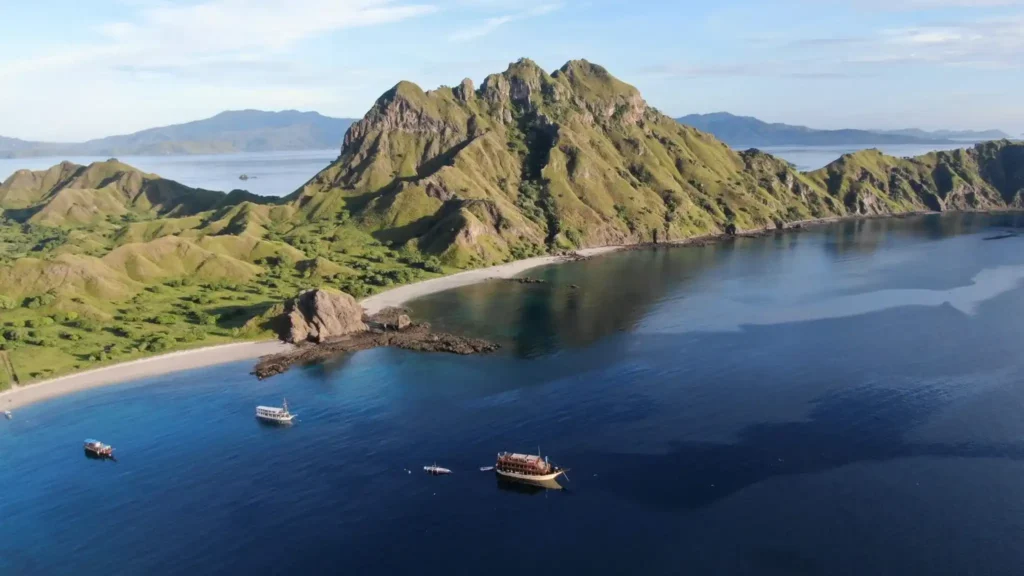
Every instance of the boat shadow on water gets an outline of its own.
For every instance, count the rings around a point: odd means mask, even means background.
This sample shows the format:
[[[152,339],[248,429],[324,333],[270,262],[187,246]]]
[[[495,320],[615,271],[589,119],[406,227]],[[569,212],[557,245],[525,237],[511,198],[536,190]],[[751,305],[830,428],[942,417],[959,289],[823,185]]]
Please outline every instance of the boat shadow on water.
[[[555,480],[529,481],[513,480],[496,475],[497,488],[502,491],[530,495],[538,495],[552,490],[557,491],[569,491]]]

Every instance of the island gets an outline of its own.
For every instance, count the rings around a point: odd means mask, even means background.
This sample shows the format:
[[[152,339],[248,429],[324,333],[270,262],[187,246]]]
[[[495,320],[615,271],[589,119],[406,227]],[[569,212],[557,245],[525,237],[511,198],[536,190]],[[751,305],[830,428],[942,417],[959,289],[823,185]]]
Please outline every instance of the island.
[[[820,170],[800,173],[786,162],[757,150],[737,152],[711,135],[680,124],[647,104],[638,91],[587,60],[572,61],[550,74],[525,58],[476,85],[471,81],[427,91],[407,81],[396,84],[346,133],[339,157],[292,194],[279,198],[195,189],[112,159],[83,166],[66,161],[42,171],[20,170],[0,184],[0,390],[95,368],[208,346],[274,340],[279,334],[267,320],[309,291],[322,289],[364,300],[377,294],[416,294],[401,287],[454,275],[442,288],[495,277],[494,273],[471,274],[493,266],[538,265],[617,246],[681,245],[844,218],[880,217],[925,212],[1024,209],[1024,144],[1004,139],[912,158],[895,158],[872,149],[846,155]],[[404,345],[391,334],[359,337],[371,345]],[[426,338],[414,328],[408,338]],[[405,296],[386,303],[399,307]]]

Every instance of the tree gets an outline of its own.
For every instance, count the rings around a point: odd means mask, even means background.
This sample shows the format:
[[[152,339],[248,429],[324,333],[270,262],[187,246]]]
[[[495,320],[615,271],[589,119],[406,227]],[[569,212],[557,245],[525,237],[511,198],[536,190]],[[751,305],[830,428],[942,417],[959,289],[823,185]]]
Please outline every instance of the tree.
[[[7,296],[0,295],[0,310],[12,310],[17,308],[17,302],[13,299]]]
[[[442,273],[443,269],[440,262],[437,258],[432,256],[428,258],[424,261],[422,266],[424,270],[429,272],[436,273]]]

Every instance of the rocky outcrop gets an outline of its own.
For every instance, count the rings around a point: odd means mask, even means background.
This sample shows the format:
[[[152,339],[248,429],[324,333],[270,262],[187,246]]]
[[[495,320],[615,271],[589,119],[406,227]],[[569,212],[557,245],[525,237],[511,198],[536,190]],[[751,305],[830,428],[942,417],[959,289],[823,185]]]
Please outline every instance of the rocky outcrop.
[[[392,347],[422,352],[439,352],[462,355],[489,353],[498,349],[499,345],[484,340],[443,333],[432,332],[427,324],[409,324],[399,330],[376,330],[357,333],[345,338],[334,339],[315,346],[303,346],[281,353],[261,358],[252,372],[261,380],[287,371],[293,365],[322,361],[343,354],[380,347]],[[400,324],[408,321],[408,316],[399,315],[398,320]]]
[[[336,293],[318,289],[303,292],[286,307],[285,314],[287,321],[284,333],[280,335],[283,340],[293,343],[317,342],[368,330],[363,320],[363,310],[353,297],[344,293]]]

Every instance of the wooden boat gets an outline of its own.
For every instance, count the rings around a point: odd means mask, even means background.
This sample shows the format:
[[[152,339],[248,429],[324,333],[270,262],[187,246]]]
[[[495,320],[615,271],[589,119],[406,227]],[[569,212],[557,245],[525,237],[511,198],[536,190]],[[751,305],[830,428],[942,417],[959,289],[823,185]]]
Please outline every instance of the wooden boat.
[[[453,472],[449,469],[437,466],[435,462],[435,464],[428,466],[424,466],[424,470],[428,473],[432,475],[447,475]]]
[[[278,407],[256,406],[256,417],[262,421],[280,424],[291,424],[296,415],[290,413],[286,399],[284,399],[282,407]]]
[[[111,446],[94,439],[86,439],[84,442],[84,449],[87,456],[92,458],[105,459],[114,459],[113,452],[114,450]]]
[[[505,478],[519,481],[532,482],[545,482],[552,481],[569,471],[567,469],[561,468],[550,463],[547,458],[540,455],[531,455],[516,453],[502,452],[497,455],[497,462],[494,469],[497,474]]]

